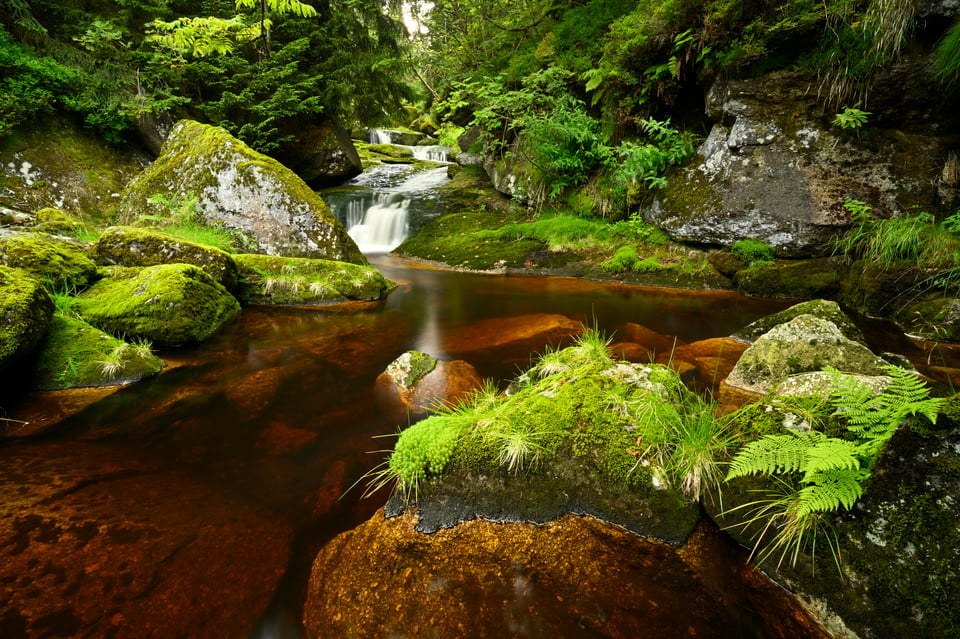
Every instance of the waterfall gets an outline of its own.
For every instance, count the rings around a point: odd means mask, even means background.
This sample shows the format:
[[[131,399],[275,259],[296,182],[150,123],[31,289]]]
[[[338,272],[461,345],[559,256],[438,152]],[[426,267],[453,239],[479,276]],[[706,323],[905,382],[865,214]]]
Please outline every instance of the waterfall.
[[[347,231],[363,253],[388,253],[405,240],[408,232],[408,214],[410,199],[399,194],[377,194],[374,198],[374,202],[357,215],[356,211],[365,205],[363,200],[351,202],[347,215]],[[352,221],[359,218],[360,222]]]
[[[423,146],[418,146],[410,147],[416,159],[426,160],[436,162],[449,162],[449,157],[447,148],[439,145],[427,145]]]
[[[379,129],[371,129],[369,132],[369,142],[372,144],[392,144],[392,137],[390,131]]]

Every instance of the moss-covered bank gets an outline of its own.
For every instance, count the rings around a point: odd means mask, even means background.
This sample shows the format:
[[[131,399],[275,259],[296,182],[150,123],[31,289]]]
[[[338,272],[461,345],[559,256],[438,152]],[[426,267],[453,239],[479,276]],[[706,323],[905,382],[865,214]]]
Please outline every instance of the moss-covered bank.
[[[354,300],[371,301],[381,299],[397,286],[387,280],[373,267],[319,259],[289,258],[249,254],[234,255],[240,274],[237,296],[243,304],[302,305],[328,304]]]

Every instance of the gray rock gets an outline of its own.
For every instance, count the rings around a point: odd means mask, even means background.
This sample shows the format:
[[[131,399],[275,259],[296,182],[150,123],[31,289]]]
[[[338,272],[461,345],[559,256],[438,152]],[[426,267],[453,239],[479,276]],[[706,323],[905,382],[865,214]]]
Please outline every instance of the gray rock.
[[[833,322],[810,315],[800,315],[787,322],[778,325],[757,339],[750,348],[745,351],[724,383],[728,387],[751,394],[766,394],[789,376],[801,373],[817,371],[829,366],[844,372],[851,372],[867,375],[882,375],[886,362],[874,354],[865,346],[846,337]]]
[[[125,189],[117,214],[120,222],[128,224],[145,215],[169,216],[170,210],[151,196],[162,195],[169,201],[182,203],[195,200],[196,215],[206,223],[219,225],[242,232],[256,244],[258,252],[281,256],[318,258],[365,263],[365,258],[323,201],[292,171],[275,160],[256,152],[220,128],[185,120],[177,123],[164,144],[161,156]]]
[[[853,321],[842,311],[837,303],[830,300],[816,299],[797,304],[777,313],[758,319],[732,335],[734,338],[753,343],[758,338],[776,326],[787,322],[800,315],[811,315],[831,322],[838,327],[845,337],[854,341],[863,342],[865,337]]]
[[[318,189],[338,185],[361,173],[363,169],[360,157],[347,131],[338,120],[332,119],[316,123],[293,122],[281,128],[281,132],[293,135],[294,139],[281,147],[276,154],[277,158],[301,177],[311,188]]]

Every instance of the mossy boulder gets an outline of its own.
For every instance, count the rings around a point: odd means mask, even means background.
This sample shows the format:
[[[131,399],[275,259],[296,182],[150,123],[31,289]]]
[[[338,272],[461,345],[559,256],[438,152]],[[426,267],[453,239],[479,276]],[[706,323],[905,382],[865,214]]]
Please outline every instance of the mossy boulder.
[[[287,305],[311,305],[335,303],[357,300],[370,301],[381,299],[396,286],[372,267],[328,260],[280,257],[250,254],[241,254],[232,256],[239,268],[239,283],[237,295],[243,304]]]
[[[370,151],[395,159],[413,160],[414,156],[413,152],[409,147],[392,144],[371,144],[366,148]]]
[[[43,233],[18,232],[0,229],[0,265],[26,270],[37,279],[59,289],[83,289],[97,277],[97,266],[87,255],[83,243]]]
[[[38,114],[35,118],[21,124],[10,134],[0,140],[0,204],[22,211],[34,212],[50,207],[78,217],[91,224],[100,225],[111,219],[123,188],[142,171],[150,159],[146,151],[134,144],[105,144],[101,138],[73,118]]]
[[[428,417],[403,431],[388,462],[401,487],[386,506],[387,515],[399,514],[414,498],[419,520],[417,529],[427,533],[478,517],[499,521],[549,522],[567,513],[588,514],[625,527],[639,534],[679,544],[690,535],[699,518],[697,506],[667,479],[654,460],[641,461],[638,441],[646,434],[637,414],[653,415],[685,394],[678,376],[665,366],[615,363],[606,352],[606,344],[582,341],[577,345],[545,355],[540,362],[516,381],[505,396],[486,389],[457,410]]]
[[[764,395],[790,375],[818,371],[829,366],[844,372],[851,372],[869,375],[882,375],[885,362],[861,343],[849,339],[833,322],[808,314],[802,314],[773,328],[758,338],[741,356],[733,370],[724,382],[724,386],[736,391]]]
[[[784,310],[761,318],[755,321],[733,334],[734,338],[753,343],[758,338],[772,329],[801,315],[811,315],[832,322],[850,340],[864,342],[864,335],[849,316],[844,313],[835,301],[820,299],[816,299],[799,303]]]
[[[758,264],[737,271],[732,278],[737,291],[747,296],[792,298],[796,299],[833,297],[839,292],[846,270],[846,261],[836,258],[819,258],[806,260],[782,260],[769,263]]]
[[[196,215],[206,223],[217,224],[242,232],[254,242],[259,252],[273,255],[329,259],[365,264],[366,259],[320,197],[292,171],[272,158],[256,152],[221,128],[185,120],[176,124],[163,146],[161,155],[124,191],[117,213],[120,223],[129,224],[146,215],[169,216],[169,209],[155,195],[162,195],[165,201],[196,201]]]
[[[215,280],[229,290],[235,289],[238,282],[238,269],[230,255],[219,249],[174,237],[157,231],[130,227],[110,227],[100,237],[94,248],[94,253],[100,264],[129,267],[143,267],[174,263],[192,264],[201,268]]]
[[[54,306],[50,297],[43,285],[24,270],[0,266],[0,370],[8,368],[37,345],[47,330],[53,314]]]
[[[239,303],[225,288],[197,266],[185,264],[170,264],[142,268],[110,267],[103,269],[105,277],[78,297],[77,309],[83,319],[104,331],[131,339],[145,339],[160,345],[177,345],[197,343],[208,338],[240,312]]]
[[[36,212],[35,217],[36,225],[34,230],[52,234],[63,234],[70,235],[85,226],[75,217],[59,209],[47,207]]]
[[[161,359],[152,353],[149,344],[130,344],[105,333],[78,318],[58,313],[53,318],[46,336],[39,347],[35,372],[35,386],[41,390],[51,390],[80,387],[121,385],[135,382],[158,373],[165,366]]]
[[[501,193],[522,203],[534,206],[545,202],[548,195],[548,181],[543,172],[526,158],[532,157],[522,136],[510,146],[510,152],[498,157],[488,157],[484,163],[484,167],[495,189]]]

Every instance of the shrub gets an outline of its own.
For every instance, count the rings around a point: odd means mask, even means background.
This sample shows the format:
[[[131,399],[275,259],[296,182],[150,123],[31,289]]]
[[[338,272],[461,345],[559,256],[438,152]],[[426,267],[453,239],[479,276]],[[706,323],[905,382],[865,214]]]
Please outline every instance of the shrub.
[[[773,262],[775,255],[775,248],[760,240],[754,239],[745,239],[734,243],[729,249],[732,254],[745,262],[752,264]]]

